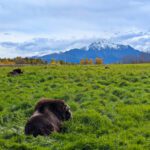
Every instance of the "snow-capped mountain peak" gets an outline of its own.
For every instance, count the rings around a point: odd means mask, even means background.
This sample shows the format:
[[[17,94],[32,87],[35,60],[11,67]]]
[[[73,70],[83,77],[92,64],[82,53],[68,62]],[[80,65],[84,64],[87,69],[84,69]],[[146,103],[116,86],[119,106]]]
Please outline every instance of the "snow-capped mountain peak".
[[[89,49],[95,49],[100,50],[109,48],[110,49],[120,49],[121,45],[117,44],[114,43],[108,40],[102,39],[104,40],[100,40],[93,43],[89,45]]]

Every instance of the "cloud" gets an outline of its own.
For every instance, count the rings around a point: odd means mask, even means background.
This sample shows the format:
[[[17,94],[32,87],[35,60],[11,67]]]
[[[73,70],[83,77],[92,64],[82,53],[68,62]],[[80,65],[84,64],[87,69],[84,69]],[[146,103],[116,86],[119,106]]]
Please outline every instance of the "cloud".
[[[0,46],[0,58],[13,58],[17,56],[21,56],[20,52],[15,49],[11,48],[7,48]]]
[[[123,45],[124,44],[127,44],[132,46],[137,49],[140,50],[147,52],[150,52],[150,32],[146,33],[140,33],[134,36],[124,38],[124,40],[122,40]]]
[[[1,19],[0,30],[3,31],[16,31],[30,33],[30,34],[35,33],[46,33],[58,34],[60,33],[65,35],[66,31],[70,32],[75,31],[80,35],[80,31],[95,31],[106,30],[111,31],[112,29],[116,30],[120,30],[126,28],[132,27],[141,28],[149,28],[150,21],[146,18],[150,17],[150,1],[146,0],[141,1],[137,0],[128,0],[124,1],[120,0],[78,0],[74,1],[66,0],[23,0],[22,1],[18,0],[1,0],[0,4],[1,8],[0,13],[0,21]]]
[[[92,42],[93,42],[98,39],[93,38],[91,39],[75,39],[57,40],[45,38],[37,38],[29,41],[17,43],[13,42],[1,42],[0,45],[0,57],[9,57],[24,56],[22,57],[31,56],[40,55],[44,55],[56,52],[64,51],[69,50],[73,48],[80,48],[88,45]]]
[[[150,0],[125,0],[127,1],[119,0],[73,0],[75,1],[67,0],[4,0],[0,0],[0,42],[10,42],[19,44],[15,47],[16,51],[12,48],[14,53],[23,55],[27,55],[27,53],[32,53],[32,51],[35,53],[43,51],[42,49],[48,50],[48,46],[51,50],[62,49],[73,46],[69,45],[74,40],[75,44],[80,46],[81,42],[76,43],[77,40],[81,40],[85,39],[85,41],[89,39],[106,38],[113,37],[117,33],[124,36],[126,35],[125,32],[128,32],[127,36],[132,36],[131,33],[135,34],[135,29],[138,33],[150,30]],[[42,41],[44,43],[37,43],[41,41],[35,41],[38,39],[53,39],[53,43],[50,41]],[[1,51],[0,56],[5,54]],[[149,41],[145,44],[149,46]],[[10,49],[7,47],[10,53]],[[32,45],[27,45],[30,43]],[[69,43],[68,45],[66,41]]]

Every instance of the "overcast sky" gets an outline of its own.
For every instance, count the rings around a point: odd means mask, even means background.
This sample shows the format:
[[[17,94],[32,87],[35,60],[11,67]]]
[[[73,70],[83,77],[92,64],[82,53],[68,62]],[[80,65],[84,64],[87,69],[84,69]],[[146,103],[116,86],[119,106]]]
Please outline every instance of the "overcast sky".
[[[67,35],[76,36],[84,36],[88,34],[95,35],[100,32],[105,32],[103,31],[112,32],[119,32],[133,30],[150,30],[150,0],[89,0],[0,0],[0,32],[7,32],[5,33],[13,32],[13,33],[17,32],[26,34],[31,35],[59,35],[63,36]]]
[[[133,31],[135,32],[146,31],[150,31],[150,0],[0,0],[0,41],[24,41],[29,40],[33,38],[37,38],[46,37],[53,39],[88,38],[104,37],[109,36],[115,33],[121,33]]]

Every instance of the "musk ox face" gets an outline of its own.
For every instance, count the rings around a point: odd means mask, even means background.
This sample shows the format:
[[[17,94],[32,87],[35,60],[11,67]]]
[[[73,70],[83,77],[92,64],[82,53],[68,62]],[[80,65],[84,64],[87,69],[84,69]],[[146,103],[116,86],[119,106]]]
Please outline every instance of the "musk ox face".
[[[54,113],[59,119],[63,121],[71,119],[72,115],[70,109],[70,107],[69,106],[65,104],[64,100],[54,100],[44,99],[40,101],[39,101],[35,107],[35,111],[37,111],[37,110],[41,113],[42,113],[47,109]]]
[[[59,102],[58,100],[58,104],[57,102],[55,109],[56,107],[56,111],[53,112],[63,121],[71,119],[72,115],[70,109],[70,107],[64,103],[64,101]]]
[[[64,120],[68,120],[71,119],[72,115],[70,109],[71,108],[67,105],[64,105],[64,109],[63,107],[64,110],[62,111],[63,113],[63,118]]]
[[[45,135],[45,136],[50,134],[55,131],[58,132],[60,131],[63,120],[64,121],[71,119],[72,115],[71,114],[70,108],[68,105],[67,106],[63,100],[57,100],[41,99],[43,100],[39,101],[35,107],[35,110],[32,116],[31,116],[26,124],[25,129],[25,134],[28,135],[32,135],[35,137],[38,135]]]

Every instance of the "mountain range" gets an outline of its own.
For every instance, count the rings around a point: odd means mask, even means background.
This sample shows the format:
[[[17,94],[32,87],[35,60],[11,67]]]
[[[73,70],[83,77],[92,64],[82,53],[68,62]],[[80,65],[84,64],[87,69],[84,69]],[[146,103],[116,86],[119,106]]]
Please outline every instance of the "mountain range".
[[[150,61],[150,54],[137,50],[132,47],[128,45],[126,45],[116,44],[106,40],[101,40],[92,43],[88,46],[87,46],[80,48],[75,48],[64,52],[54,53],[48,55],[40,56],[36,56],[33,58],[41,58],[41,59],[46,61],[49,62],[53,59],[57,61],[60,60],[62,60],[66,62],[75,63],[80,63],[81,58],[82,59],[87,59],[85,58],[91,59],[94,61],[96,57],[98,57],[102,58],[104,63],[106,64],[117,63],[127,63],[131,61],[140,61],[138,60],[145,61]]]
[[[145,61],[149,60],[149,54],[144,53],[146,52],[150,53],[150,31],[141,31],[143,32],[137,31],[129,31],[131,32],[119,33],[115,33],[111,35],[108,35],[110,34],[104,32],[101,36],[99,35],[96,37],[71,38],[67,39],[58,38],[58,39],[46,37],[37,37],[22,41],[12,41],[12,36],[16,36],[14,35],[7,35],[8,37],[10,36],[10,38],[1,38],[0,41],[0,58],[13,58],[18,56],[25,57],[32,57],[41,58],[49,62],[51,59],[62,60],[66,61],[71,62],[79,63],[80,59],[85,58],[95,59],[95,57],[99,57],[103,58],[105,64],[106,63],[115,63],[120,62],[131,59],[139,59],[142,55],[142,59],[147,60]],[[4,37],[0,33],[0,37]],[[102,37],[106,39],[99,38]]]

